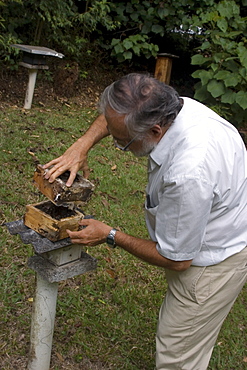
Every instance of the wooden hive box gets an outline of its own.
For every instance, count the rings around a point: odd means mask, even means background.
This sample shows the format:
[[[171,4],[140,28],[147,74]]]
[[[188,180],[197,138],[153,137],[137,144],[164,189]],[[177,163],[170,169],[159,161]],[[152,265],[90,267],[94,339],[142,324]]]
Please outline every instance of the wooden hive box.
[[[69,171],[67,171],[56,179],[53,183],[49,183],[44,177],[46,170],[43,169],[41,165],[38,165],[34,174],[34,179],[33,177],[34,184],[40,191],[43,194],[56,205],[62,205],[66,203],[77,202],[87,202],[91,196],[94,189],[94,185],[88,180],[77,174],[73,184],[69,187],[66,186],[66,182],[69,177]]]
[[[66,229],[73,231],[78,231],[80,227],[79,221],[84,218],[83,213],[78,210],[71,210],[66,207],[54,205],[51,201],[46,201],[41,203],[26,205],[26,212],[24,216],[24,224],[28,227],[32,229],[41,235],[54,242],[68,237]]]

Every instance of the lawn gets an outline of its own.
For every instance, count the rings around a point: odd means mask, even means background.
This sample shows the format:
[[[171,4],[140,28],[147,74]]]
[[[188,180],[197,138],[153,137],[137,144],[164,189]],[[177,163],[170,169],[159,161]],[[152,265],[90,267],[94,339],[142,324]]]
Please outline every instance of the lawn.
[[[165,272],[161,269],[144,263],[118,248],[113,250],[105,245],[87,248],[87,252],[98,260],[97,270],[59,283],[59,289],[51,365],[51,369],[75,370],[80,369],[149,370],[154,369],[155,343],[155,331],[159,308],[166,291]],[[0,150],[1,169],[0,180],[0,243],[1,247],[0,262],[1,269],[0,284],[0,370],[25,369],[28,356],[32,302],[35,290],[35,273],[27,267],[27,259],[34,254],[32,246],[23,244],[18,236],[11,236],[3,223],[21,219],[25,212],[25,205],[42,201],[44,198],[33,185],[32,180],[34,169],[33,154],[42,164],[63,153],[89,126],[97,114],[93,108],[79,109],[75,104],[56,107],[40,107],[35,104],[29,112],[16,107],[10,107],[0,111],[1,145]],[[96,189],[93,196],[84,209],[85,213],[135,236],[147,237],[143,209],[146,180],[146,159],[141,159],[115,149],[111,138],[106,138],[91,150],[89,160],[91,171],[90,180],[95,183]],[[247,307],[247,292],[243,290],[227,319],[215,346],[209,369],[213,370],[239,370],[247,368],[247,341],[246,337]]]

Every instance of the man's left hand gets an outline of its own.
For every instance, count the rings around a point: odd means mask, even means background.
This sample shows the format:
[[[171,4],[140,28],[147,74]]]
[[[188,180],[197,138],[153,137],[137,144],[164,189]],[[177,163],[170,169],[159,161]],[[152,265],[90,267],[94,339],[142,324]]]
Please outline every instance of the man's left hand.
[[[69,230],[66,230],[73,244],[81,244],[85,245],[94,246],[106,242],[106,239],[112,227],[109,226],[97,220],[91,219],[84,219],[79,222],[79,223],[83,229],[78,231],[73,232]]]

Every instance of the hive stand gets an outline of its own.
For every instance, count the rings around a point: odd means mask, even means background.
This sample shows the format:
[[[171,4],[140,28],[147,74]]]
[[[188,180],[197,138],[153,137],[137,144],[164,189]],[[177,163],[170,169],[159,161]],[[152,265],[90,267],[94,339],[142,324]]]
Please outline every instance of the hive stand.
[[[59,282],[84,273],[96,269],[98,261],[83,251],[83,246],[79,244],[71,244],[71,240],[67,238],[54,242],[42,236],[35,231],[24,225],[23,220],[11,222],[5,224],[12,235],[19,234],[24,244],[33,244],[35,255],[29,258],[28,262],[28,266],[36,272],[36,293],[33,305],[30,340],[30,349],[27,370],[50,370],[50,364],[56,309],[58,286]]]
[[[29,79],[27,88],[26,93],[24,105],[24,109],[31,109],[34,91],[36,80],[38,70],[45,70],[50,69],[46,63],[46,57],[51,56],[60,58],[64,58],[64,55],[53,50],[45,47],[27,45],[17,44],[10,45],[15,48],[20,49],[23,53],[23,60],[19,64],[29,70]]]

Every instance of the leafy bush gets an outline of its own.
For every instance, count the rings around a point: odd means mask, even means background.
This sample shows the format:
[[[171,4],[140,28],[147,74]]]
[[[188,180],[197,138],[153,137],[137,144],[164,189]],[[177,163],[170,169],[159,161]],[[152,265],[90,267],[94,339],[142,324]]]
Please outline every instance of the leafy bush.
[[[191,22],[191,15],[195,13],[198,8],[203,9],[213,3],[213,0],[198,0],[194,1],[190,0],[179,0],[175,2],[171,0],[164,2],[157,0],[143,1],[131,0],[127,2],[111,1],[111,17],[120,24],[113,33],[111,47],[113,47],[112,54],[120,62],[127,60],[131,60],[135,55],[138,56],[142,55],[147,58],[151,56],[156,56],[158,51],[163,52],[173,53],[180,48],[182,44],[188,45],[188,33],[176,32],[182,24],[185,29],[189,29]],[[178,38],[178,35],[180,39],[178,48],[167,40],[173,40]]]
[[[21,40],[15,35],[11,33],[6,31],[6,24],[5,19],[3,15],[0,15],[0,62],[4,63],[12,69],[16,69],[17,67],[16,62],[15,60],[18,54],[18,50],[11,47],[10,45],[12,44],[21,42]],[[8,0],[4,2],[0,0],[0,10],[2,7],[4,14],[4,10],[7,5],[8,1]],[[20,3],[20,0],[14,0],[13,3]]]
[[[192,57],[192,64],[202,66],[199,70],[195,71],[192,76],[201,80],[195,86],[196,91],[195,98],[217,108],[218,107],[226,118],[231,120],[236,126],[246,124],[247,94],[247,39],[246,18],[240,16],[240,8],[235,1],[229,0],[223,0],[210,9],[206,12],[201,14],[196,20],[196,24],[201,26],[203,31],[203,41],[199,49],[197,54]]]
[[[143,55],[147,58],[151,56],[156,56],[159,49],[158,45],[150,42],[152,35],[157,34],[164,36],[165,31],[163,26],[160,21],[159,12],[162,7],[157,0],[153,1],[146,1],[140,2],[135,0],[131,0],[127,4],[123,2],[113,3],[111,5],[112,12],[111,14],[114,19],[119,22],[119,26],[111,42],[112,54],[119,62],[132,59],[134,55],[138,56]]]
[[[116,57],[119,62],[122,62],[126,60],[130,60],[133,58],[133,54],[139,56],[142,54],[147,58],[152,56],[156,56],[159,49],[157,45],[148,42],[148,36],[144,35],[136,34],[137,35],[132,35],[125,39],[121,42],[117,39],[113,38],[111,44],[113,48],[112,55]]]
[[[8,1],[8,6],[4,3],[0,3],[0,8],[2,8],[2,15],[0,21],[0,28],[2,25],[3,30],[0,42],[0,57],[3,56],[4,61],[8,61],[6,55],[10,55],[9,47],[10,43],[20,43],[32,45],[40,45],[52,48],[62,52],[67,57],[72,60],[81,61],[83,53],[87,53],[90,46],[90,35],[98,28],[103,27],[110,30],[114,28],[114,22],[106,16],[110,10],[109,6],[106,0],[79,1],[71,0],[42,0],[40,1],[30,0],[21,1],[21,0]]]

